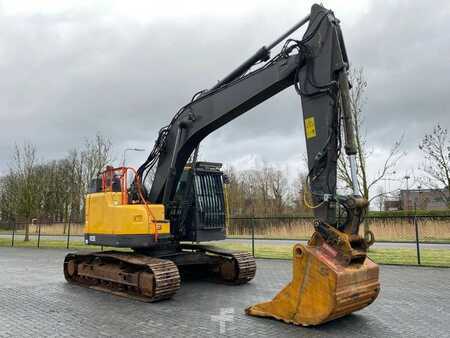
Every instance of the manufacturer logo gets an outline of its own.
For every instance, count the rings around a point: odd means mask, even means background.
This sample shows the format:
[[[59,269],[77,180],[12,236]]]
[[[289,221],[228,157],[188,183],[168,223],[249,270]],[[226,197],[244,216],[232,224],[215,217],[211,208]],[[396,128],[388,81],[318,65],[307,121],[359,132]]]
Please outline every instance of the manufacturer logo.
[[[233,322],[234,318],[234,308],[221,308],[220,310],[220,314],[218,315],[211,315],[211,321],[220,323],[219,324],[219,330],[220,334],[224,334],[226,331],[226,323],[229,322]]]

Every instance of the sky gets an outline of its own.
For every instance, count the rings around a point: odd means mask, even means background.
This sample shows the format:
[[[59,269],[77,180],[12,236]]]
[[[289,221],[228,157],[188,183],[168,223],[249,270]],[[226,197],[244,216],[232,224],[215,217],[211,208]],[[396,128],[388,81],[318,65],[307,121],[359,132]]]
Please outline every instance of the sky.
[[[169,122],[175,112],[199,90],[209,88],[263,45],[271,42],[307,14],[313,2],[285,0],[271,1],[112,1],[12,0],[0,2],[0,122],[0,173],[6,173],[14,144],[28,142],[35,144],[42,159],[58,159],[99,132],[112,139],[117,165],[121,159],[123,150],[128,147],[144,148],[147,152],[127,152],[127,163],[136,166],[145,160],[161,127]],[[450,127],[450,20],[450,2],[444,1],[387,1],[323,1],[324,6],[330,8],[340,20],[351,64],[355,68],[363,67],[368,86],[364,108],[364,131],[371,154],[368,163],[370,177],[376,175],[394,142],[403,135],[402,149],[406,154],[396,170],[397,177],[419,174],[418,167],[423,158],[418,149],[420,139],[438,123],[445,127]],[[305,147],[300,99],[293,88],[289,88],[213,133],[201,145],[202,158],[239,169],[248,169],[266,164],[287,169],[291,178],[303,167]],[[304,32],[300,30],[292,36],[299,39]]]

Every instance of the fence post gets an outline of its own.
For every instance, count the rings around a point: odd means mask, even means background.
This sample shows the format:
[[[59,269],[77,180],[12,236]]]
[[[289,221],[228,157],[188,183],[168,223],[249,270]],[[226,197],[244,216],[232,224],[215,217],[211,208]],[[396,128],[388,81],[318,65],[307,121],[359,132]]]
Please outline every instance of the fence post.
[[[254,225],[255,219],[253,219],[251,223],[252,225],[252,256],[255,257],[255,238]]]
[[[418,224],[417,220],[417,216],[415,214],[414,219],[415,231],[416,243],[417,257],[418,265],[421,265],[420,249],[419,238]]]
[[[12,234],[12,239],[11,246],[14,247],[15,235],[16,226],[16,222],[14,222]]]
[[[71,222],[69,221],[68,227],[67,238],[67,243],[66,248],[69,249],[70,235],[71,226]]]
[[[38,236],[37,247],[40,248],[40,244],[41,228],[41,223],[39,223],[38,226]]]

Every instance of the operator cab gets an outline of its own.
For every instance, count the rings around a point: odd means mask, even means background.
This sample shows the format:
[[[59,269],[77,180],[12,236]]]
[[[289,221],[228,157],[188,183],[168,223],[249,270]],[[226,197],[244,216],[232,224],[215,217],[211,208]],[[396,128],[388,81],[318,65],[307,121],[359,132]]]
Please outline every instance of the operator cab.
[[[225,239],[226,209],[224,194],[224,175],[221,169],[222,163],[204,162],[196,162],[194,167],[193,163],[188,163],[185,167],[178,184],[173,203],[170,209],[169,216],[172,227],[176,232],[175,237],[183,241],[196,241],[194,242],[220,240]]]

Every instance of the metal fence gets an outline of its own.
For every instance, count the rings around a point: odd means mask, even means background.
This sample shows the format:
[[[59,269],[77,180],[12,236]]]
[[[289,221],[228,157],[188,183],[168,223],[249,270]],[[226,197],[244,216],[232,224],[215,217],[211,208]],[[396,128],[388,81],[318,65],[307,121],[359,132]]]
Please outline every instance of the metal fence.
[[[64,242],[66,248],[70,248],[71,241],[76,241],[80,242],[84,239],[83,232],[83,225],[78,223],[48,223],[34,222],[30,223],[26,222],[13,222],[15,223],[0,224],[0,240],[9,241],[11,247],[17,246],[17,242],[20,241],[29,243],[29,246],[35,246],[40,249],[42,241],[51,242],[58,242],[56,246],[61,247],[60,242]]]
[[[415,250],[415,263],[422,265],[421,248],[443,249],[442,253],[450,257],[450,216],[398,216],[396,217],[366,217],[365,224],[361,225],[361,235],[365,226],[373,232],[377,243],[387,243],[382,247]],[[230,219],[227,231],[228,238],[235,239],[243,239],[250,242],[250,250],[255,256],[255,247],[263,243],[267,245],[268,240],[280,240],[275,242],[280,243],[284,240],[308,240],[314,231],[313,223],[314,217],[287,217],[235,217]],[[444,266],[448,264],[446,259]]]
[[[365,219],[366,225],[374,234],[377,241],[388,242],[418,242],[450,243],[450,216],[398,216],[394,217],[368,217]],[[254,233],[255,238],[274,239],[308,239],[314,231],[313,223],[314,217],[231,217],[229,221],[227,232],[228,236],[235,237],[249,237]],[[364,225],[360,227],[363,229]]]
[[[403,243],[411,243],[407,246],[410,255],[414,247],[416,264],[422,264],[422,249],[439,247],[446,249],[445,254],[450,258],[450,216],[399,216],[395,217],[366,217],[367,226],[374,234],[377,242],[374,248],[384,242],[399,243],[398,247],[405,247]],[[228,220],[227,235],[229,242],[235,241],[245,244],[249,251],[255,254],[255,248],[272,245],[292,244],[283,240],[308,240],[314,231],[312,217],[286,217],[233,217]],[[4,246],[19,246],[50,247],[78,248],[83,246],[83,224],[77,223],[56,223],[35,221],[31,223],[22,222],[20,223],[0,224],[0,243]],[[27,235],[30,241],[24,241]]]

